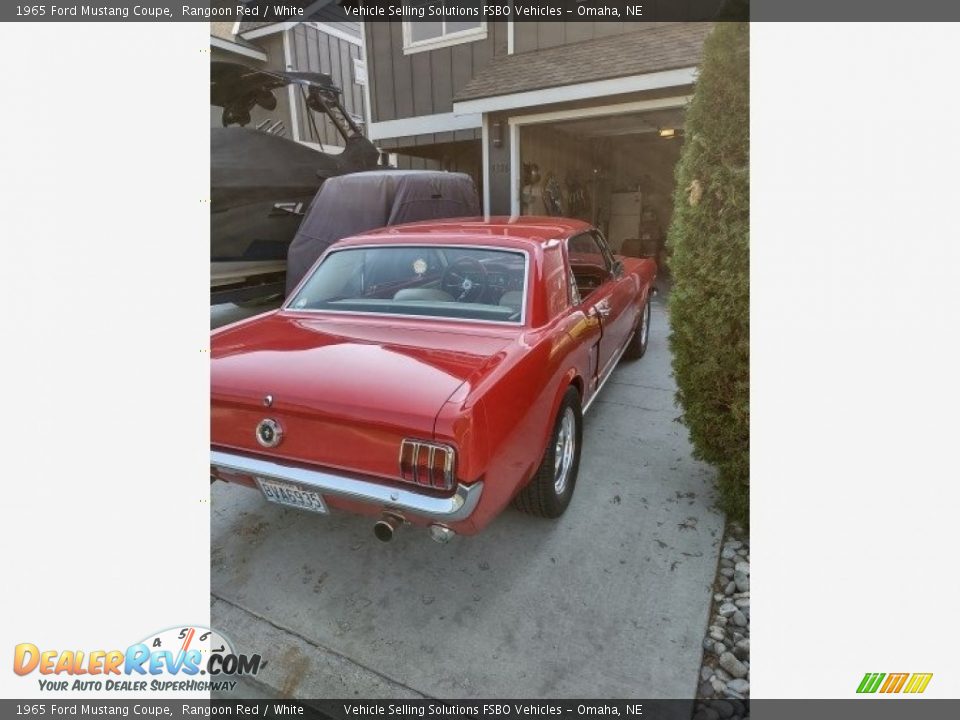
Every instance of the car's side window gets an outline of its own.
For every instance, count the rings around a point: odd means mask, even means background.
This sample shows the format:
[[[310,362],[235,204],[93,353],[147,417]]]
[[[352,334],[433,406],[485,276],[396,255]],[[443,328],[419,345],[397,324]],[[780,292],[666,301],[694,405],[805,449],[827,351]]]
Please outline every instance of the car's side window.
[[[589,266],[608,271],[612,268],[612,264],[604,253],[596,237],[591,233],[582,233],[571,238],[568,243],[568,253],[571,259],[571,266]]]
[[[602,254],[603,255],[608,269],[612,270],[615,263],[614,257],[609,245],[601,233],[597,230],[592,230],[591,234],[599,247]]]
[[[605,255],[604,248],[593,234],[588,231],[569,238],[567,247],[571,273],[580,298],[585,300],[595,290],[611,278],[613,269],[613,261],[608,250]]]

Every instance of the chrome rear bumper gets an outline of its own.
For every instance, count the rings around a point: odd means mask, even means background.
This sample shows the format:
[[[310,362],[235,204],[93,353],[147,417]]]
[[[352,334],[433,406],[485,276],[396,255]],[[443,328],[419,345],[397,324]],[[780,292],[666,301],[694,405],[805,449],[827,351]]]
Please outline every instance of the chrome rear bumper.
[[[256,477],[285,481],[308,487],[323,495],[335,496],[412,514],[426,518],[449,523],[467,519],[476,507],[483,489],[483,482],[479,481],[470,485],[458,484],[453,495],[448,497],[437,497],[413,490],[382,485],[375,481],[324,470],[308,469],[272,460],[268,460],[211,449],[210,460],[211,468],[231,473],[240,473]]]

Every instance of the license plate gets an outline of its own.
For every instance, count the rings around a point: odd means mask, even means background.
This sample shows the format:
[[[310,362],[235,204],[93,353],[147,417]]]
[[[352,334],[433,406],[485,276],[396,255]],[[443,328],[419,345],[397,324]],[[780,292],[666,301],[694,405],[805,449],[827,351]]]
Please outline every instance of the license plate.
[[[261,478],[256,479],[264,496],[268,501],[280,504],[323,514],[327,514],[328,510],[321,496],[317,492],[304,489],[295,485]]]

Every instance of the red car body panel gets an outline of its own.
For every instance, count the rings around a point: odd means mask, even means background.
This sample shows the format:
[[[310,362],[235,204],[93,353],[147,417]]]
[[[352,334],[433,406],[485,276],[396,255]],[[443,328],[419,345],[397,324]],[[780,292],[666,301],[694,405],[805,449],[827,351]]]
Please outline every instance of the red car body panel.
[[[404,437],[440,442],[457,448],[456,478],[463,486],[484,482],[479,501],[469,516],[442,524],[461,534],[473,534],[489,524],[529,480],[540,463],[564,393],[571,384],[579,390],[584,406],[591,402],[637,326],[657,273],[653,260],[621,258],[622,272],[611,274],[579,304],[571,304],[569,239],[593,229],[576,220],[525,217],[449,220],[390,227],[338,242],[323,256],[341,247],[384,244],[465,245],[521,250],[528,256],[526,315],[523,325],[504,323],[282,309],[216,330],[211,339],[211,443],[215,450],[358,475],[392,488],[421,490],[400,479],[398,453]],[[253,430],[269,414],[284,426],[283,442],[268,450],[258,444]],[[330,495],[324,497],[330,507],[377,516],[390,506]],[[214,472],[221,479],[257,486],[250,475]],[[405,511],[404,519],[416,525],[435,521]]]

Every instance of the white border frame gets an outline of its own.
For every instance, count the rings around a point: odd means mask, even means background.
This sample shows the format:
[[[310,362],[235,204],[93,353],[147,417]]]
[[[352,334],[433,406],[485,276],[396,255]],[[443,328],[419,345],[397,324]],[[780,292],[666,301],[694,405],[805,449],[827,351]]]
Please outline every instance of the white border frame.
[[[403,52],[406,55],[487,39],[488,33],[487,20],[481,20],[478,28],[449,33],[445,32],[447,20],[436,20],[442,23],[444,31],[440,37],[434,39],[415,41],[411,39],[411,20],[402,20]]]

